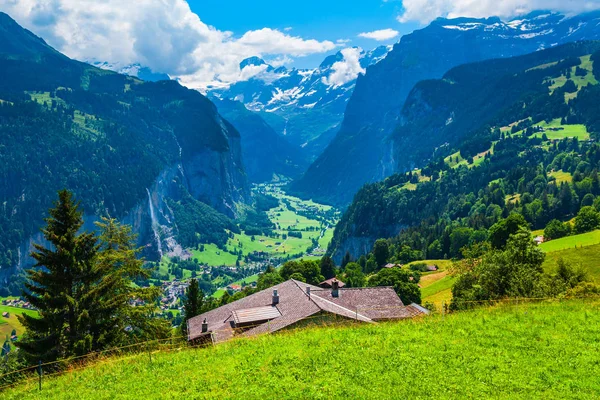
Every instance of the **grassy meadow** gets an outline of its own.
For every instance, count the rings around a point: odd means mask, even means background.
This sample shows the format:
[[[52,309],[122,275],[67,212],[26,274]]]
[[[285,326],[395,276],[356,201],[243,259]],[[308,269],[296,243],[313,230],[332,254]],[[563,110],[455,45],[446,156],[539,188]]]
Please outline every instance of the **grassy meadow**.
[[[559,239],[553,240],[540,244],[540,249],[547,253],[565,250],[569,249],[573,249],[576,247],[584,247],[593,245],[600,244],[600,230],[593,231],[583,234],[570,236]]]
[[[416,398],[455,399],[459,398],[562,399],[597,398],[600,391],[600,366],[597,355],[600,350],[600,302],[572,300],[537,304],[505,305],[442,316],[388,323],[312,328],[234,341],[202,349],[185,349],[153,354],[151,361],[146,353],[123,360],[112,360],[45,380],[40,393],[35,380],[3,392],[4,399],[90,399],[139,398],[149,399],[186,398],[218,399],[227,398],[261,399],[270,398],[310,399],[351,398],[371,399],[392,398]]]
[[[19,308],[0,305],[0,340],[4,341],[6,335],[10,335],[13,329],[16,329],[17,335],[21,335],[25,329],[19,321],[16,315],[24,314],[37,315],[36,311]],[[4,312],[10,313],[8,318],[1,317]]]

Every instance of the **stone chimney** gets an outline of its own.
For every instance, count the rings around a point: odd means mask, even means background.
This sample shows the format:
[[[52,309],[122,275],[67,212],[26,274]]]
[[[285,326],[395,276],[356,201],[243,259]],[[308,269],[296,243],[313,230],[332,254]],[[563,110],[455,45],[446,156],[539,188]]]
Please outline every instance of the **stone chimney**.
[[[309,299],[310,299],[311,291],[311,290],[310,286],[306,286],[306,293]]]
[[[272,306],[276,306],[279,302],[279,298],[277,289],[275,289],[273,290],[272,301]]]
[[[208,330],[208,326],[207,319],[205,318],[202,323],[202,333],[206,333]]]
[[[339,283],[335,278],[332,282],[332,297],[336,297],[335,298],[339,297]]]

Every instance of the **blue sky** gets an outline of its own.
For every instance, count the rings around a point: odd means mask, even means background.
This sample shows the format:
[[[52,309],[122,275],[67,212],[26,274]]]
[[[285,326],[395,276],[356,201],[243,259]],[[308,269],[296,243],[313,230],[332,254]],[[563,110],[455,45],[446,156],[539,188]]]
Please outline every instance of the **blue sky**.
[[[318,66],[328,54],[344,51],[344,64],[358,66],[356,51],[347,48],[357,46],[365,50],[397,42],[403,35],[428,24],[437,17],[479,17],[498,16],[507,20],[533,10],[550,9],[570,14],[600,9],[600,0],[302,0],[293,2],[286,0],[22,0],[0,1],[0,10],[8,13],[20,24],[46,40],[49,44],[70,57],[83,61],[103,63],[114,70],[136,63],[167,74],[189,87],[201,90],[249,79],[261,72],[259,68],[240,68],[240,62],[247,57],[259,56],[277,66],[282,65],[305,68]],[[357,74],[361,68],[345,68]]]
[[[370,49],[382,44],[394,44],[398,38],[379,42],[375,40],[360,38],[357,34],[384,29],[394,29],[403,34],[409,33],[420,25],[412,20],[401,24],[397,19],[402,11],[402,1],[364,0],[304,0],[300,2],[292,2],[284,0],[188,0],[190,7],[204,22],[221,30],[232,31],[237,37],[248,31],[267,27],[279,29],[292,28],[288,33],[306,38],[335,41],[339,39],[351,40],[348,45]],[[324,54],[315,55],[297,58],[293,65],[298,67],[314,67],[324,59]]]

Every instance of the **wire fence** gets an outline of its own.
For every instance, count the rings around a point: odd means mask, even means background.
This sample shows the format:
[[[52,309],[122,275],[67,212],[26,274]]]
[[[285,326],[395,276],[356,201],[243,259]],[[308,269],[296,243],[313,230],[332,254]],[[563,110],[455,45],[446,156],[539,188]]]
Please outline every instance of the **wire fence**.
[[[188,342],[186,337],[180,336],[144,341],[97,351],[83,355],[37,364],[0,374],[0,392],[16,385],[38,383],[39,390],[43,390],[43,380],[67,373],[79,371],[92,365],[104,365],[136,358],[143,362],[153,363],[153,355],[168,353],[174,351],[210,346],[215,344],[214,338],[220,333],[226,334],[230,337],[250,337],[249,333],[252,329],[267,324],[268,329],[264,333],[274,333],[280,331],[290,333],[312,327],[323,326],[364,324],[363,316],[375,316],[381,320],[398,320],[412,318],[419,315],[414,313],[402,318],[395,318],[396,311],[406,310],[407,306],[380,306],[376,307],[359,307],[354,310],[356,316],[321,313],[303,318],[291,326],[281,327],[273,327],[268,321],[244,326],[239,328],[231,327],[208,331],[205,337],[209,340]],[[600,307],[600,295],[560,297],[509,298],[490,300],[468,301],[460,302],[468,308],[474,308],[478,307],[491,308],[503,306],[518,306],[530,303],[553,302],[559,302],[575,300],[581,300],[592,303],[597,302]],[[447,314],[451,313],[447,302],[442,302],[440,310],[435,310],[435,314],[441,314],[442,318]],[[381,317],[383,313],[390,315],[390,318]]]

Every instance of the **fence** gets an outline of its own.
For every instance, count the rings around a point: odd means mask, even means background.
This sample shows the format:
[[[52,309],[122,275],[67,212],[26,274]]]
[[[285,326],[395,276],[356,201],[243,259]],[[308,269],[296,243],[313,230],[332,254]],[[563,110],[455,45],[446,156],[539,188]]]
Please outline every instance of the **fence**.
[[[109,364],[135,358],[143,360],[142,355],[147,355],[147,362],[152,363],[154,354],[205,347],[207,343],[188,343],[184,336],[175,336],[167,338],[145,341],[98,351],[82,355],[45,363],[40,362],[34,365],[5,373],[0,375],[0,392],[15,385],[37,382],[39,390],[43,390],[43,383],[45,379],[67,373],[75,372],[93,365]],[[367,314],[398,309],[407,307],[389,306],[391,307],[361,307],[355,309],[356,319],[349,316],[334,315],[324,318],[322,314],[306,317],[293,326],[280,330],[289,333],[310,327],[321,326],[364,324],[358,317]],[[595,296],[528,298],[510,298],[494,300],[470,301],[461,302],[469,305],[473,308],[483,306],[489,308],[503,306],[519,307],[528,303],[557,302],[576,300],[581,300],[600,303],[600,296]],[[242,335],[253,328],[264,325],[264,323],[246,326],[236,332]],[[442,301],[442,308],[438,312],[443,319],[449,312],[446,304]],[[227,332],[231,333],[231,329],[211,331],[212,335],[221,332]],[[268,333],[276,332],[269,326]]]

